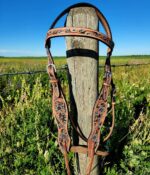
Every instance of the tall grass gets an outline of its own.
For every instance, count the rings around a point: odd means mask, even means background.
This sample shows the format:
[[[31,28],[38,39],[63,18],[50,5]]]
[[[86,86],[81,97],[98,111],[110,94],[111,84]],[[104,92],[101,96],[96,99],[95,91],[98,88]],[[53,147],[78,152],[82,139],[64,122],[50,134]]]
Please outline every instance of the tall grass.
[[[51,97],[48,76],[45,74],[41,74],[37,75],[22,75],[0,77],[0,174],[15,175],[27,174],[32,175],[36,174],[47,175],[64,175],[66,174],[64,161],[57,144],[57,131],[51,109]],[[120,67],[113,68],[113,74],[117,89],[117,94],[115,114],[116,118],[114,131],[112,137],[104,146],[104,147],[112,153],[105,159],[103,174],[110,175],[145,175],[150,174],[150,166],[149,162],[150,158],[150,141],[150,132],[149,128],[150,124],[150,70],[150,65],[147,66],[131,67]],[[0,64],[0,68],[1,72],[7,72],[35,70],[44,69],[46,64],[45,58],[33,59],[0,59],[4,60]],[[68,100],[68,86],[67,73],[62,71],[58,75],[62,83],[63,88]],[[149,59],[132,59],[134,58],[120,59],[115,58],[111,61],[117,64],[136,61],[144,63]],[[74,158],[72,153],[69,156],[72,171],[74,171]],[[65,59],[56,59],[57,67],[65,63]],[[100,69],[100,83],[101,84],[103,69]]]

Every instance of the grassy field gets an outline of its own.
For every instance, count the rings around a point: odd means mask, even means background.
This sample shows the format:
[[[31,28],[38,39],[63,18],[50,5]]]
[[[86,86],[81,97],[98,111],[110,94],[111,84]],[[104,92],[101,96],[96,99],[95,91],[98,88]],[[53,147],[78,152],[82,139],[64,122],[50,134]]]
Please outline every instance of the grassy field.
[[[66,173],[63,158],[58,148],[57,139],[57,130],[52,116],[51,105],[51,95],[49,91],[50,88],[47,74],[37,74],[33,75],[27,75],[5,76],[0,77],[0,175],[52,175],[65,175]],[[101,171],[103,175],[146,175],[150,174],[150,91],[150,65],[145,65],[141,66],[121,67],[112,68],[114,80],[117,88],[115,116],[116,118],[114,131],[110,140],[102,146],[111,153],[104,161],[104,167]],[[29,71],[42,70],[46,70],[47,59],[43,57],[36,58],[28,57],[23,57],[19,58],[0,58],[0,73]],[[150,56],[123,56],[119,57],[112,57],[112,64],[143,64],[150,63]],[[61,81],[63,89],[69,102],[68,82],[66,71],[60,71],[58,75]],[[55,58],[57,68],[67,63],[65,58]],[[75,173],[74,155],[69,153],[70,165]],[[100,75],[99,80],[101,85],[103,69],[100,69]],[[104,57],[100,57],[100,65],[104,65]]]
[[[10,57],[6,57],[4,58],[0,58],[0,72],[6,72],[11,71],[9,72],[24,70],[22,71],[34,70],[38,70],[45,69],[45,67],[47,63],[47,58],[45,57]],[[134,55],[136,56],[113,56],[111,61],[113,65],[114,64],[143,64],[150,63],[150,56],[138,56]],[[62,57],[63,58],[57,57],[54,58],[54,59],[57,66],[60,67],[63,65],[67,64],[66,62],[66,58]],[[100,57],[99,60],[99,64],[102,65],[105,63],[105,57]]]

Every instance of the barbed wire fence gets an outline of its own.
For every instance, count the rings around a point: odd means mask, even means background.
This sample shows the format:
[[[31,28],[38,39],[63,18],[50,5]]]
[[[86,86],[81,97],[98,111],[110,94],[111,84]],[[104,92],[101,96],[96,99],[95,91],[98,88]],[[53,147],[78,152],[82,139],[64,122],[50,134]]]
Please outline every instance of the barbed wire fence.
[[[10,76],[21,75],[25,75],[40,74],[47,73],[47,70],[40,70],[36,71],[32,71],[24,72],[20,72],[6,73],[0,73],[0,77],[5,76]],[[139,66],[143,66],[150,65],[150,63],[145,63],[147,64],[114,64],[110,66],[113,67],[130,67]],[[63,65],[63,66],[58,68],[57,70],[59,71],[68,70],[68,66],[67,65]],[[105,65],[100,65],[99,68],[103,68],[104,66]]]
[[[47,70],[37,70],[39,71],[34,71],[22,72],[6,73],[0,73],[0,77],[5,76],[10,76],[21,75],[25,75],[40,74],[47,73]],[[150,63],[145,63],[147,64],[120,64],[114,65],[116,64],[111,65],[111,67],[129,67],[144,66],[150,65]],[[28,146],[34,144],[36,144],[38,142],[42,142],[46,139],[51,135],[56,138],[56,136],[51,133],[47,134],[47,135],[42,137],[39,139],[32,142],[27,145]],[[0,160],[3,160],[5,157],[14,156],[16,152],[16,150],[12,150],[10,153],[6,153],[6,154],[0,157]],[[68,70],[68,66],[67,65],[63,65],[63,66],[58,68],[57,70],[60,71]],[[128,133],[124,135],[124,137],[119,141],[122,142],[122,140],[126,137],[128,136],[126,135],[130,133],[128,131]],[[102,66],[99,66],[99,68],[104,68],[104,65],[100,65]],[[116,106],[120,105],[120,103],[117,103]],[[124,101],[121,102],[123,103],[128,100],[124,100]]]

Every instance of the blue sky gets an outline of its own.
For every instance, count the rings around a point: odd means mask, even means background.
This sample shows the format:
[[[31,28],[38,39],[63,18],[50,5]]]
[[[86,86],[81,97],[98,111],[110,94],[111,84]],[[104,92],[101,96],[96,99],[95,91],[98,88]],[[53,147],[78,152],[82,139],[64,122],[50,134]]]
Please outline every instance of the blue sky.
[[[7,56],[45,56],[46,54],[44,44],[46,33],[49,27],[58,14],[67,7],[75,3],[82,2],[78,0],[0,0],[0,55]],[[94,4],[101,10],[108,20],[112,30],[115,47],[113,55],[122,55],[145,54],[150,54],[150,0],[87,0],[83,2],[88,2]],[[57,38],[52,40],[52,49],[53,55],[58,56],[65,55],[66,48],[64,38],[59,39]],[[106,48],[100,43],[100,54],[103,55],[105,54]],[[64,20],[63,18],[57,26],[63,26]]]

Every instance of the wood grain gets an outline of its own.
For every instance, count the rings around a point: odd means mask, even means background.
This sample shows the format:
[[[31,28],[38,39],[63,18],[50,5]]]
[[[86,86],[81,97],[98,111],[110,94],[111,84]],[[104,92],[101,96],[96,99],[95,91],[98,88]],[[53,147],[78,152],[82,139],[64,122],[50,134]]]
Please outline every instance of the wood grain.
[[[67,60],[69,70],[70,84],[70,88],[72,104],[71,108],[73,109],[72,115],[78,115],[72,117],[77,117],[78,122],[81,129],[86,137],[88,138],[91,130],[92,117],[92,113],[93,107],[97,97],[98,89],[98,60],[90,57],[78,56],[70,57]],[[85,7],[81,7],[79,8],[75,8],[70,11],[67,17],[67,21],[66,26],[69,27],[84,27],[96,30],[98,29],[98,19],[95,11],[93,8]],[[94,51],[98,54],[98,44],[97,40],[83,37],[66,37],[66,42],[67,50],[76,49],[88,49]],[[77,174],[85,175],[87,163],[87,154],[79,154],[79,165],[80,173]],[[96,155],[93,165],[93,170],[91,175],[99,175],[98,159]],[[86,144],[83,140],[79,139],[79,145],[84,145]],[[76,140],[76,138],[73,139]]]

